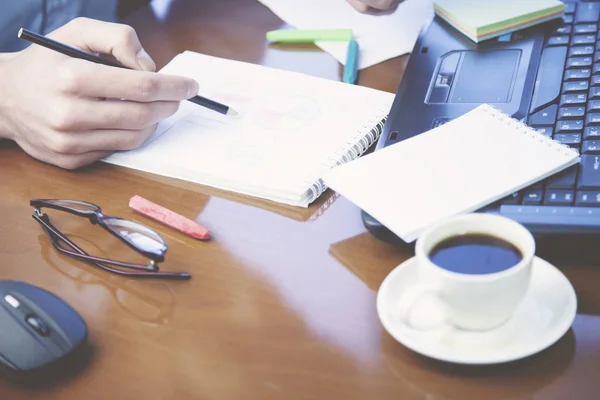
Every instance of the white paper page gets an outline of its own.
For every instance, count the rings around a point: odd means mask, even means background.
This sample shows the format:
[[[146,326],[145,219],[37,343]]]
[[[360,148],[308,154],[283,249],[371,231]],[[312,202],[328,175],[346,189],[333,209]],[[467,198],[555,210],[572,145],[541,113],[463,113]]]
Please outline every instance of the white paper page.
[[[198,81],[201,95],[228,105],[239,112],[238,116],[226,116],[185,101],[176,114],[160,123],[155,133],[148,142],[136,150],[116,153],[108,157],[104,161],[132,168],[294,205],[308,206],[307,200],[301,197],[332,165],[339,151],[358,141],[361,132],[366,132],[388,114],[394,97],[391,93],[314,77],[303,74],[189,52],[176,56],[161,72],[188,76]]]
[[[436,222],[460,213],[474,211],[578,162],[580,158],[576,152],[546,138],[528,128],[520,128],[516,121],[511,121],[510,125],[481,111],[488,106],[484,105],[438,128],[390,146],[329,171],[324,178],[329,187],[348,199],[379,221],[406,242],[413,242],[423,230]]]
[[[361,13],[357,11],[345,0],[258,0],[269,8],[280,18],[297,29],[352,29],[359,45],[360,53],[359,68],[362,69],[412,51],[420,30],[425,22],[433,15],[433,0],[402,0],[395,11],[389,14],[375,15]],[[341,63],[345,65],[347,44],[342,42],[316,42],[318,46],[332,55]]]

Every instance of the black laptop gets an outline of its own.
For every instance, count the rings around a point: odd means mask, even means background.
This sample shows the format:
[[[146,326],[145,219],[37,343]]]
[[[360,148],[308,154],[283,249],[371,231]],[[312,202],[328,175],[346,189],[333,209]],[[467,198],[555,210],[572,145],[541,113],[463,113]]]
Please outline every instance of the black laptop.
[[[535,234],[587,234],[600,233],[600,43],[599,38],[600,2],[565,1],[565,18],[476,44],[436,16],[423,28],[412,52],[382,135],[378,143],[378,149],[401,141],[426,131],[461,115],[486,102],[498,108],[560,142],[578,150],[582,156],[580,164],[479,211],[499,214],[513,219],[525,225]],[[376,236],[383,239],[397,239],[392,233],[367,214],[363,213],[364,224]],[[411,171],[394,171],[399,175]]]

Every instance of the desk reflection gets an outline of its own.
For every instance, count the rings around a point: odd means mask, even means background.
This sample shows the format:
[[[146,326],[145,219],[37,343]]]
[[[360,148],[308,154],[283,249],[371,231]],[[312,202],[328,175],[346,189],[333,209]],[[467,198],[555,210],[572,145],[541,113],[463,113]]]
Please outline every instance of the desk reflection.
[[[548,349],[529,358],[500,365],[478,366],[460,365],[441,362],[423,357],[400,345],[384,331],[382,341],[383,354],[390,372],[401,381],[414,394],[414,398],[432,400],[457,400],[474,399],[497,400],[531,400],[539,398],[549,398],[542,395],[543,390],[568,374],[576,353],[576,338],[573,331],[569,330],[562,339]],[[559,395],[551,398],[564,398]]]
[[[148,280],[125,278],[111,274],[98,268],[56,253],[55,249],[49,244],[45,234],[40,234],[38,238],[42,256],[48,265],[63,275],[76,282],[82,291],[82,297],[89,286],[102,285],[112,296],[120,308],[129,315],[143,322],[160,325],[168,323],[176,304],[176,299],[173,291],[166,283]],[[70,238],[78,243],[86,241],[82,238],[70,234]],[[103,254],[97,246],[95,254]],[[91,245],[89,241],[85,244]]]

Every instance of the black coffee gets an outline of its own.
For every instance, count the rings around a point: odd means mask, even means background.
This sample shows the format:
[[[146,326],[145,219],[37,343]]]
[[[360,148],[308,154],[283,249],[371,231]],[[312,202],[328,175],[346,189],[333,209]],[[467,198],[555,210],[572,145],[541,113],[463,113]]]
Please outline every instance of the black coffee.
[[[504,240],[494,237],[482,234],[468,234],[451,237],[437,244],[430,253],[429,257],[433,263],[447,270],[464,274],[489,274],[505,270],[515,265],[522,260],[522,255],[520,250],[510,243]]]

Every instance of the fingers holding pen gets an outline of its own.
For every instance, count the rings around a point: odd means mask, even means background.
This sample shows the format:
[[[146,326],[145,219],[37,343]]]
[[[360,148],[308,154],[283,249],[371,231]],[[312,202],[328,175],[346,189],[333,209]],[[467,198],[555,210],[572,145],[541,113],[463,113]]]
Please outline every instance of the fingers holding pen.
[[[80,97],[122,99],[139,102],[168,101],[182,101],[197,95],[199,90],[198,83],[194,80],[187,77],[109,67],[77,59],[67,59],[57,78],[58,90],[67,95]]]
[[[180,102],[174,101],[158,101],[146,103],[133,102],[122,100],[100,100],[83,98],[85,99],[71,99],[55,104],[47,115],[47,126],[58,132],[79,132],[97,129],[110,129],[137,130],[147,128],[172,115],[178,110]]]
[[[155,66],[144,51],[132,29],[123,25],[102,23],[83,19],[78,19],[48,35],[62,41],[74,51],[79,49],[94,53],[112,54],[125,68],[104,65],[56,51],[47,42],[34,35],[41,45],[28,47],[0,66],[7,93],[13,94],[0,101],[0,114],[10,116],[3,125],[0,134],[15,140],[28,154],[43,161],[68,169],[74,169],[93,162],[113,152],[135,149],[145,142],[154,131],[158,122],[174,114],[182,101],[194,97],[199,91],[197,82],[190,78],[153,72]]]

